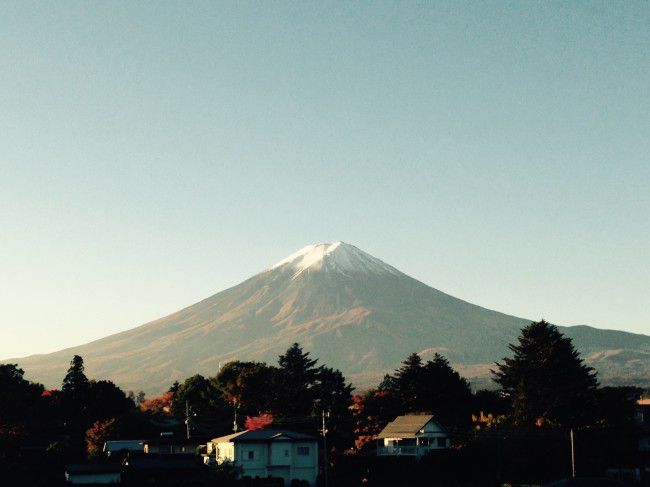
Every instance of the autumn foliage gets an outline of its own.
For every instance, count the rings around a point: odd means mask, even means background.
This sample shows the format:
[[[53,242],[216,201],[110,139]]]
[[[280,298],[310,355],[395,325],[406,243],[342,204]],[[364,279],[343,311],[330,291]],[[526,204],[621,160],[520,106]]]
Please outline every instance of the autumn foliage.
[[[248,430],[261,430],[266,428],[270,426],[273,422],[273,416],[269,414],[264,413],[254,417],[247,417],[245,423],[245,428]]]
[[[140,404],[140,408],[142,412],[147,412],[155,414],[160,413],[166,414],[170,414],[171,408],[173,404],[174,400],[174,393],[171,391],[169,391],[158,397],[149,400],[145,400]]]
[[[85,438],[86,446],[89,457],[95,457],[101,454],[103,446],[110,436],[113,430],[115,421],[113,418],[106,421],[97,421],[86,431]]]

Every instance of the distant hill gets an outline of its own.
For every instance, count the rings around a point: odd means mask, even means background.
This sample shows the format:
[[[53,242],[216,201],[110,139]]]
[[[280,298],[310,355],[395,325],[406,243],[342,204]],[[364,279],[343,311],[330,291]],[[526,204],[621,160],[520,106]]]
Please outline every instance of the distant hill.
[[[195,373],[214,375],[221,364],[234,359],[258,360],[272,362],[293,342],[298,342],[329,366],[339,368],[359,387],[373,385],[412,351],[420,352],[425,358],[436,352],[444,354],[459,370],[476,384],[486,385],[493,362],[508,354],[507,344],[515,341],[520,329],[532,320],[519,318],[480,307],[450,296],[408,276],[389,265],[351,245],[339,242],[308,246],[242,283],[168,316],[130,330],[83,345],[54,353],[4,361],[19,363],[30,379],[42,382],[50,387],[58,387],[72,356],[77,353],[85,358],[88,376],[111,379],[123,388],[158,393],[173,383]],[[650,375],[650,336],[575,325],[561,328],[575,343],[589,363],[596,367],[603,383],[648,384]]]

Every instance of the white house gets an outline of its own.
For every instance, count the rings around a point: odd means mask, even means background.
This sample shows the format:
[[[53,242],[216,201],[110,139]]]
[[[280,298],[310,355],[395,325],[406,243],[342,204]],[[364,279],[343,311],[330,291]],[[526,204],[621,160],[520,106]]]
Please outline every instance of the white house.
[[[377,456],[412,456],[419,458],[431,451],[445,449],[450,446],[449,435],[442,425],[435,421],[433,415],[413,414],[398,417],[384,428],[377,437]]]
[[[218,464],[229,462],[242,469],[242,476],[265,478],[270,477],[283,478],[286,486],[294,479],[307,481],[311,487],[315,486],[318,473],[318,439],[312,436],[285,430],[247,430],[240,432],[214,439],[208,444],[208,455],[214,455]]]

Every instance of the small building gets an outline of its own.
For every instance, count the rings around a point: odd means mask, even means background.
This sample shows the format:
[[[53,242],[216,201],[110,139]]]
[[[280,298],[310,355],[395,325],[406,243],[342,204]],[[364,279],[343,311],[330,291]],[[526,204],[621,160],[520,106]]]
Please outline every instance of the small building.
[[[433,415],[427,414],[413,414],[398,417],[387,425],[377,436],[377,456],[412,456],[418,458],[432,451],[445,449],[450,446],[449,436],[445,428],[434,419]]]
[[[120,484],[121,480],[121,473],[122,469],[120,464],[70,464],[65,466],[65,476],[66,482],[72,485],[111,485]]]
[[[284,430],[247,430],[241,432],[213,439],[208,447],[208,454],[214,455],[218,464],[229,462],[240,468],[242,472],[242,477],[277,478],[282,478],[288,487],[293,479],[306,481],[310,486],[315,487],[318,474],[318,439],[310,435]]]
[[[170,436],[163,436],[150,440],[144,441],[144,453],[149,454],[159,454],[166,455],[170,454],[191,455],[195,455],[201,443],[199,440],[191,440]]]
[[[143,452],[146,440],[140,439],[135,439],[133,440],[109,440],[105,442],[103,449],[104,454],[108,456],[113,456],[117,454],[124,454],[130,452]]]

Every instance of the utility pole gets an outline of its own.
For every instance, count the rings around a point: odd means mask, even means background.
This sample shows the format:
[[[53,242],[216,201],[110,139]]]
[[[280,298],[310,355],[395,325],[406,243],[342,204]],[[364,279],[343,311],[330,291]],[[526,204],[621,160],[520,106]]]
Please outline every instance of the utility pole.
[[[237,402],[236,398],[233,404],[234,404],[234,412],[233,431],[235,434],[238,430],[237,417]]]
[[[188,441],[190,438],[190,424],[189,407],[189,403],[186,399],[185,403],[186,409],[185,407],[186,417],[185,421],[186,425],[186,434]]]
[[[572,478],[576,478],[575,464],[575,460],[574,439],[574,432],[572,427],[570,430],[570,436],[571,456]]]
[[[326,413],[324,409],[322,411],[322,428],[323,446],[324,480],[324,487],[328,487],[328,471],[329,467],[328,454],[327,440],[326,435],[327,431],[326,426]],[[327,415],[329,418],[329,411]]]

